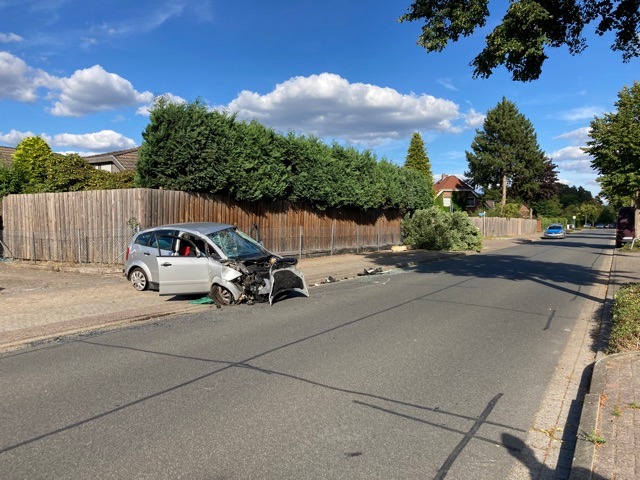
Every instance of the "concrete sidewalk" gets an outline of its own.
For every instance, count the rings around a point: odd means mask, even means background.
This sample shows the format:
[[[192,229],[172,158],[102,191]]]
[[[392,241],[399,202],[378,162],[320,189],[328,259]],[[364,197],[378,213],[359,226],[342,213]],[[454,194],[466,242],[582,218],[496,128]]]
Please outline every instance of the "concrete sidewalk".
[[[621,353],[607,356],[605,352],[612,321],[611,308],[617,292],[624,284],[640,282],[640,254],[617,250],[614,254],[607,296],[604,307],[600,333],[596,347],[597,351],[589,391],[585,396],[580,421],[579,431],[570,480],[576,480],[634,480],[640,478],[640,352]]]

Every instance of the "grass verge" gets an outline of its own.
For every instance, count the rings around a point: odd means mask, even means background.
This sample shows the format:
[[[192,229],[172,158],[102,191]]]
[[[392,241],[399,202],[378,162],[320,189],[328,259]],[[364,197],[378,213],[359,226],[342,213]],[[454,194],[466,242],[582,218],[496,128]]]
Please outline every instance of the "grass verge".
[[[613,308],[613,319],[612,328],[607,349],[608,354],[631,351],[640,351],[640,283],[635,283],[626,285],[620,288],[615,298]]]

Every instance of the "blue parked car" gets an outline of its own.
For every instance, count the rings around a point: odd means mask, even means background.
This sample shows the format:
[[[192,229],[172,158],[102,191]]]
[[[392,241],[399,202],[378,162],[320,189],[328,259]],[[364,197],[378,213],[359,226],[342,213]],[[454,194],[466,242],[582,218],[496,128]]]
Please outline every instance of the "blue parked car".
[[[564,228],[561,224],[550,224],[544,232],[544,238],[566,238],[566,232]]]

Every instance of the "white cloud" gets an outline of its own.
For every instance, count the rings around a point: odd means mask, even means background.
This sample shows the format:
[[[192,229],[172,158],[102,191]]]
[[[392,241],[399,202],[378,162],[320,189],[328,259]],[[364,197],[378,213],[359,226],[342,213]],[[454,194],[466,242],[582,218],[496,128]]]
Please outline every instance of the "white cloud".
[[[570,141],[575,145],[586,145],[586,142],[590,140],[590,136],[589,135],[590,131],[590,127],[583,127],[557,136],[556,139],[566,139]]]
[[[20,42],[24,39],[22,37],[14,33],[10,33],[6,34],[0,32],[0,43]]]
[[[31,68],[21,59],[5,51],[0,51],[0,100],[6,98],[26,102],[33,102],[37,100],[38,96],[37,92],[38,88],[46,86],[49,82],[51,77],[43,71]]]
[[[255,119],[263,124],[282,131],[292,130],[313,134],[321,138],[340,138],[356,143],[406,138],[413,132],[430,130],[457,134],[464,129],[456,124],[468,120],[477,121],[477,113],[471,110],[467,119],[459,110],[459,106],[454,102],[424,94],[402,94],[393,89],[360,83],[351,83],[337,74],[323,73],[306,77],[295,77],[277,85],[273,91],[264,95],[244,90],[227,106],[216,107],[238,113],[238,118],[246,120]]]
[[[478,112],[471,108],[464,116],[465,120],[465,124],[470,128],[477,128],[483,126],[484,121],[486,117],[485,115]]]
[[[450,78],[440,78],[435,81],[446,89],[453,91],[457,91],[459,90],[455,86]]]
[[[38,135],[30,131],[26,132],[21,132],[16,130],[12,130],[8,133],[4,134],[0,131],[0,143],[10,146],[17,146],[24,138],[38,136],[47,142],[51,148],[59,153],[66,153],[60,150],[61,147],[70,148],[73,153],[79,150],[89,151],[98,153],[133,148],[136,146],[135,141],[123,135],[112,130],[105,130],[93,133],[79,134],[71,134],[67,133],[52,135],[42,134]]]
[[[153,94],[149,92],[139,92],[135,90],[130,82],[115,74],[107,72],[99,64],[87,69],[77,70],[71,77],[59,79],[59,93],[53,93],[58,99],[50,111],[53,115],[79,117],[84,115],[126,106],[131,106],[141,103],[147,103],[153,99]]]
[[[153,101],[154,95],[150,92],[137,92],[129,81],[113,73],[107,72],[99,65],[74,72],[70,77],[55,77],[41,70],[31,68],[21,59],[7,52],[0,51],[0,99],[7,98],[24,102],[34,102],[39,99],[38,90],[43,89],[48,91],[45,98],[55,101],[49,112],[56,116],[80,117],[89,114],[142,104],[148,104]]]
[[[149,116],[152,109],[154,105],[156,98],[153,98],[152,101],[140,107],[136,111],[136,115]],[[171,94],[172,93],[168,93],[161,96],[166,99],[169,103],[176,104],[182,104],[187,103],[187,100],[179,96]]]
[[[123,135],[112,130],[103,130],[98,132],[83,134],[60,134],[54,135],[51,139],[51,145],[57,147],[67,147],[102,152],[119,150],[131,148],[136,146],[135,142],[131,139]]]
[[[559,118],[567,121],[572,122],[588,120],[592,120],[596,116],[601,116],[604,110],[603,107],[597,106],[587,106],[585,107],[577,108],[560,113]]]
[[[569,171],[583,173],[589,173],[593,174],[594,170],[591,166],[591,157],[587,154],[578,146],[569,146],[553,152],[548,155],[559,167],[563,171]]]
[[[26,132],[22,132],[12,129],[11,131],[5,134],[5,133],[0,132],[0,142],[6,145],[11,146],[15,146],[21,141],[25,138],[37,136],[36,134],[30,131]],[[43,138],[43,135],[39,135]]]

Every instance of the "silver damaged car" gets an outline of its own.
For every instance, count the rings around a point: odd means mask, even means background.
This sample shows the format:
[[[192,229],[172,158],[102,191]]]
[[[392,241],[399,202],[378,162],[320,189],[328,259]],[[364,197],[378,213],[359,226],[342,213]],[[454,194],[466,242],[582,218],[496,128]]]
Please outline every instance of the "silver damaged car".
[[[207,294],[220,305],[229,305],[245,301],[272,302],[295,291],[308,297],[308,288],[303,274],[296,268],[297,259],[278,256],[268,251],[259,243],[232,225],[210,222],[163,225],[141,231],[134,235],[125,253],[124,274],[136,290],[157,289],[161,295],[196,294]]]

